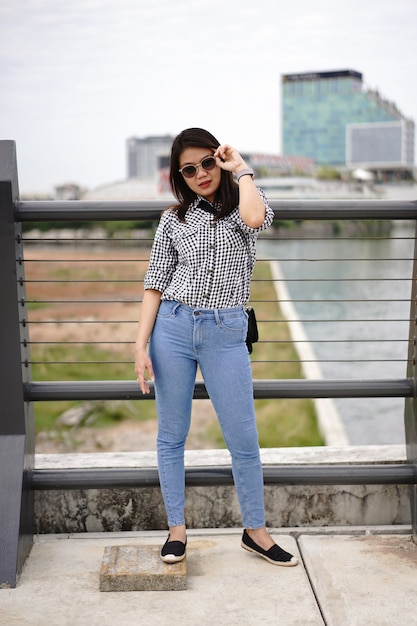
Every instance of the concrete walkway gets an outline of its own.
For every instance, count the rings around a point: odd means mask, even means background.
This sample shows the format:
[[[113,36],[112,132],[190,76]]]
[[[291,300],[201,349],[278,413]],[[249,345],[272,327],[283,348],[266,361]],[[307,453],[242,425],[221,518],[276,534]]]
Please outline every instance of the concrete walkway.
[[[161,545],[167,536],[165,532],[112,533],[65,535],[42,535],[37,538],[16,589],[0,589],[0,626],[153,626],[175,624],[182,626],[256,626],[260,625],[301,626],[386,626],[417,626],[417,546],[412,540],[410,527],[394,527],[282,529],[270,531],[278,543],[287,550],[299,556],[301,564],[292,568],[276,567],[240,548],[241,529],[194,530],[188,531],[187,563],[187,589],[182,591],[99,592],[99,576],[105,547],[115,545]]]

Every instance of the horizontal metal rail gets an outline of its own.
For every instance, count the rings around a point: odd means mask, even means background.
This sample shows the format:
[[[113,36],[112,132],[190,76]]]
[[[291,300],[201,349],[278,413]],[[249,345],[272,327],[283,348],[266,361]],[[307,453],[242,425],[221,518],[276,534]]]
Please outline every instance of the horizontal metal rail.
[[[132,298],[82,299],[40,299],[42,298],[21,300],[21,304],[25,303],[28,304],[78,304],[82,303],[87,304],[109,304],[120,303],[124,304],[141,303],[142,299],[138,297],[136,298]],[[357,299],[325,299],[315,299],[313,303],[315,304],[330,303],[337,303],[341,302],[346,303],[376,303],[399,302],[411,302],[411,298],[383,299],[363,299],[365,298]],[[311,299],[293,298],[295,299],[283,299],[279,302],[308,303],[312,303]],[[257,303],[276,303],[276,300],[257,300]]]
[[[137,220],[156,220],[162,211],[176,201],[167,199],[166,200],[138,201],[24,201],[16,203],[15,218],[17,222],[50,221],[110,221]],[[270,200],[269,204],[274,211],[276,218],[283,220],[352,220],[367,219],[384,220],[401,219],[412,220],[417,218],[417,201],[341,200]]]
[[[264,484],[299,485],[353,485],[376,484],[417,484],[417,466],[410,464],[358,464],[300,465],[285,465],[263,466]],[[31,490],[111,489],[118,488],[159,487],[158,469],[154,468],[104,468],[90,469],[43,470],[39,469],[32,471],[29,479]],[[185,469],[186,485],[193,486],[233,485],[232,471],[230,465],[221,467],[190,467]]]
[[[284,380],[253,380],[255,399],[294,398],[347,398],[382,397],[413,397],[414,389],[413,379],[384,379],[358,380],[354,379],[338,380],[288,379]],[[55,381],[51,382],[29,382],[24,387],[25,401],[97,400],[113,400],[118,399],[127,400],[154,399],[154,390],[151,382],[149,395],[143,395],[135,381]],[[194,399],[207,399],[208,395],[203,382],[196,382],[194,393]]]

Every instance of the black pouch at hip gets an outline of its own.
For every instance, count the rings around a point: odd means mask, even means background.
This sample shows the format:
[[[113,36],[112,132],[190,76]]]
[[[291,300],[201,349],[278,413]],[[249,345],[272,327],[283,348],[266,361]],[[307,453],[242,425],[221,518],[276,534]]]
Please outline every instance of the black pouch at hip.
[[[254,310],[252,307],[247,307],[246,312],[248,315],[248,329],[246,339],[246,343],[249,353],[253,352],[252,351],[252,344],[257,342],[259,337],[258,331],[257,322]]]

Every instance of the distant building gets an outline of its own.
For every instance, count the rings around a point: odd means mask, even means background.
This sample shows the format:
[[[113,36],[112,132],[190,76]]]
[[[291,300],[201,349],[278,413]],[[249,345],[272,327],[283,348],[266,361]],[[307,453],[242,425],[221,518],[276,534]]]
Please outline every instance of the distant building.
[[[357,167],[391,169],[407,168],[413,165],[414,159],[414,125],[410,120],[404,120],[399,121],[375,123],[348,124],[346,128],[346,160],[348,167],[353,168]]]
[[[170,153],[171,148],[174,137],[167,135],[161,136],[150,136],[143,138],[133,137],[127,138],[127,178],[150,179],[156,178],[158,173],[158,160],[160,156],[164,156]]]
[[[315,163],[313,159],[306,157],[292,156],[286,156],[256,153],[242,155],[246,162],[254,169],[257,176],[266,176],[270,177],[279,176],[312,176],[315,169]]]
[[[404,117],[394,103],[385,99],[376,91],[364,88],[361,73],[353,70],[334,71],[282,75],[282,146],[284,155],[299,155],[314,159],[317,164],[342,168],[346,166],[351,168],[362,167],[377,171],[394,171],[412,172],[414,165],[414,122]]]
[[[82,197],[83,192],[82,188],[78,185],[74,183],[64,183],[66,184],[59,185],[54,187],[55,193],[55,200],[61,200],[65,201],[70,200],[78,200]]]

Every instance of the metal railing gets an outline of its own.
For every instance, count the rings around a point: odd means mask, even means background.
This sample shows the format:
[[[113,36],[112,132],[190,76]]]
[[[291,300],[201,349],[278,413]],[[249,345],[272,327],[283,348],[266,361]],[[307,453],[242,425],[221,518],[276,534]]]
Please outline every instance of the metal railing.
[[[157,484],[156,472],[128,469],[107,471],[102,469],[65,472],[34,469],[34,430],[33,403],[41,401],[76,400],[144,399],[134,380],[52,381],[32,380],[32,351],[37,345],[29,337],[28,330],[33,321],[38,306],[41,314],[38,318],[42,324],[42,305],[63,305],[44,297],[28,297],[27,290],[46,284],[43,277],[33,279],[26,276],[25,246],[33,246],[22,232],[22,225],[37,222],[90,222],[115,221],[156,222],[167,201],[109,202],[20,202],[18,194],[17,169],[14,142],[0,142],[0,252],[2,264],[1,282],[2,286],[1,326],[2,340],[0,389],[3,402],[0,431],[0,460],[2,513],[0,527],[1,549],[5,556],[0,565],[0,583],[13,586],[32,544],[33,491],[37,489],[64,489]],[[411,488],[411,502],[413,529],[417,534],[416,495],[417,476],[416,377],[416,284],[417,272],[414,231],[411,264],[410,286],[408,336],[394,339],[404,342],[404,376],[387,378],[292,379],[288,380],[254,379],[254,398],[404,398],[407,463],[403,465],[371,465],[285,466],[265,469],[265,482],[292,484],[409,484]],[[417,219],[417,202],[367,201],[330,201],[270,201],[278,221],[333,221],[345,223],[350,220],[389,221],[407,220],[415,223]],[[187,484],[223,484],[232,482],[230,468],[187,468]],[[194,398],[206,398],[207,394],[203,383],[196,382]],[[88,297],[76,302],[72,294],[69,301],[79,307]],[[120,279],[128,284],[137,278],[133,276]],[[138,297],[128,300],[132,304],[140,302]],[[66,285],[71,285],[71,277],[65,276]],[[124,296],[118,304],[128,304]]]
[[[272,234],[260,240],[257,267],[270,264],[288,267],[285,279],[295,293],[277,294],[275,287],[282,281],[275,277],[254,277],[252,287],[262,285],[264,294],[252,300],[263,328],[259,344],[268,344],[277,349],[253,353],[254,378],[264,378],[258,372],[258,363],[308,362],[306,356],[288,356],[285,348],[292,343],[292,337],[280,337],[277,331],[283,322],[291,324],[291,316],[277,315],[280,306],[292,303],[305,310],[301,322],[309,328],[310,339],[316,346],[329,348],[310,359],[316,363],[330,363],[332,367],[339,363],[378,363],[380,378],[386,378],[382,365],[386,363],[406,363],[410,304],[413,229],[399,234],[391,234],[385,222],[383,235],[359,232],[357,236],[317,236],[294,235],[292,226],[271,229]],[[148,260],[152,234],[149,228],[138,233],[115,237],[85,230],[82,237],[65,230],[65,238],[60,235],[42,237],[37,231],[21,236],[26,277],[19,280],[25,288],[30,330],[31,364],[48,366],[64,364],[133,364],[126,357],[129,344],[133,343],[133,326],[137,323],[137,305],[140,301],[144,273]],[[107,347],[108,359],[82,360],[76,356],[80,346]],[[65,361],[43,355],[45,348],[52,346],[66,348]],[[398,258],[380,256],[387,242],[396,244]],[[378,276],[371,275],[369,267],[363,275],[364,252],[367,265],[372,261],[381,269]],[[348,328],[350,323],[361,328],[356,337]],[[289,255],[294,247],[298,247],[304,257]],[[344,332],[328,332],[330,327],[345,327]],[[385,345],[382,355],[374,349],[383,341]],[[109,378],[104,367],[100,367],[100,377]],[[345,253],[333,249],[344,245]],[[399,310],[391,310],[393,304],[401,305]],[[332,313],[341,304],[344,310]],[[112,327],[109,339],[106,326]],[[159,214],[157,210],[152,216],[155,221]],[[356,379],[367,377],[356,373]],[[118,332],[114,333],[114,325],[119,326]],[[377,324],[380,329],[370,332]],[[352,253],[353,243],[358,249]],[[60,331],[53,330],[59,324]]]
[[[74,382],[54,384],[31,382],[26,385],[27,397],[33,400],[101,400],[104,392],[108,399],[126,398],[143,399],[134,381],[126,385],[125,378],[130,378],[133,371],[132,352],[128,345],[133,343],[134,330],[149,250],[141,247],[145,240],[150,248],[152,236],[145,230],[145,236],[118,238],[99,236],[43,238],[23,235],[20,239],[24,252],[26,277],[20,279],[21,286],[26,288],[26,300],[21,299],[22,324],[29,323],[31,338],[25,346],[30,348],[31,357],[23,362],[27,365],[44,365],[50,367],[63,364],[100,365],[99,373],[102,379],[109,379],[105,366],[109,364],[132,365],[124,370],[123,385],[78,384]],[[283,323],[292,322],[277,314],[279,306],[287,302],[275,293],[273,284],[281,281],[275,278],[255,278],[254,282],[272,285],[266,298],[252,301],[256,308],[260,324],[271,332],[261,334],[260,344],[273,344],[274,350],[259,358],[257,350],[252,356],[256,398],[295,397],[299,394],[307,397],[370,397],[405,396],[409,385],[408,380],[392,380],[385,374],[383,363],[399,362],[406,370],[413,249],[399,258],[374,259],[380,266],[385,262],[409,261],[410,265],[393,277],[376,277],[360,274],[364,258],[353,257],[323,256],[319,249],[327,243],[377,242],[395,239],[391,235],[380,237],[375,236],[298,238],[298,243],[303,246],[315,243],[318,250],[308,251],[308,258],[280,258],[270,253],[277,243],[279,251],[288,241],[287,233],[283,238],[278,229],[273,229],[273,235],[260,241],[265,257],[258,258],[257,266],[266,263],[290,264],[297,260],[304,265],[295,278],[286,278],[286,282],[301,283],[301,295],[290,296],[290,302],[306,306],[307,314],[300,320],[304,325],[321,327],[321,338],[313,337],[314,345],[329,344],[326,354],[311,359],[316,363],[330,363],[333,370],[329,378],[339,378],[337,363],[378,363],[378,382],[361,373],[346,381],[297,381],[264,381],[257,368],[260,363],[295,362],[303,365],[308,359],[297,356],[288,357],[282,348],[292,343],[291,337],[276,339],[276,329]],[[30,203],[18,204],[18,217],[27,223],[31,220],[56,219],[56,214],[50,214],[51,204],[59,211],[59,219],[68,220],[67,203]],[[360,283],[362,292],[371,284],[376,295],[347,295],[305,296],[305,284],[317,285],[319,280],[335,285],[345,283],[347,293]],[[106,358],[83,359],[76,354],[79,346],[107,347]],[[329,336],[328,327],[336,323],[348,326],[351,321],[362,328],[358,337],[348,333]],[[133,215],[137,220],[144,214],[155,223],[160,213],[160,206],[150,211],[149,204],[138,202]],[[310,277],[305,268],[325,264],[334,266],[333,275],[325,270],[326,278]],[[326,219],[345,220],[345,203],[334,203],[333,210]],[[43,356],[41,348],[50,346],[66,348],[65,357]],[[353,276],[340,278],[341,268],[348,261],[358,268]],[[414,243],[414,230],[406,236],[394,237],[400,245]],[[394,320],[386,304],[402,304]],[[331,310],[334,305],[346,305],[342,315],[332,315]],[[204,386],[197,384],[195,398],[206,397]],[[93,219],[102,217],[102,203],[98,203]],[[273,313],[265,316],[264,309],[270,304],[276,305]],[[379,354],[374,348],[382,343],[386,343],[384,355]],[[407,286],[402,298],[398,294],[398,283]],[[368,329],[377,325],[381,328],[370,336]],[[380,296],[383,283],[390,295]],[[122,333],[114,333],[114,325],[124,328]],[[358,356],[356,346],[361,344],[366,346]],[[386,331],[387,322],[394,328],[389,336]],[[362,305],[378,307],[369,313]],[[59,332],[47,330],[55,325],[60,327]],[[281,207],[276,211],[280,218],[284,212]],[[87,214],[91,206],[84,203]]]

